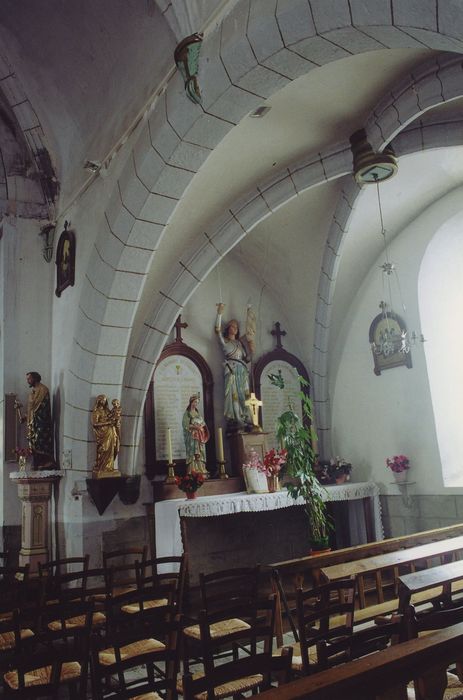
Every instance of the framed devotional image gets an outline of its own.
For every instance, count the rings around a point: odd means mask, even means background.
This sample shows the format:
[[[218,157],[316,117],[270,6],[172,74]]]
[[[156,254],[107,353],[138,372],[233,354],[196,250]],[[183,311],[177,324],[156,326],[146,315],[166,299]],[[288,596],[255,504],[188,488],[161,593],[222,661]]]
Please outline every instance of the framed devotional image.
[[[55,293],[57,297],[60,297],[62,292],[69,286],[73,286],[75,279],[75,253],[76,249],[75,236],[74,232],[68,229],[69,224],[65,220],[64,229],[59,238],[56,255],[56,259],[57,281]]]
[[[412,365],[410,346],[407,340],[407,328],[402,318],[393,312],[383,309],[383,312],[377,315],[373,320],[370,326],[369,333],[369,339],[374,361],[374,371],[375,375],[379,376],[383,370],[404,366],[411,369]]]

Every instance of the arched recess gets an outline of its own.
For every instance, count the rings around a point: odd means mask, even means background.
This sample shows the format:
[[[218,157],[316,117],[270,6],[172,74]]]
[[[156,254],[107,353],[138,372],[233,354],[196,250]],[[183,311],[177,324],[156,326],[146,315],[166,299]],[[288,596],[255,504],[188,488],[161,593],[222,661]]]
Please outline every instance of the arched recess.
[[[425,344],[424,349],[437,438],[441,461],[444,487],[463,487],[463,472],[461,464],[461,457],[463,446],[463,436],[461,428],[461,395],[459,390],[463,385],[463,367],[458,349],[463,338],[463,330],[458,320],[463,303],[463,289],[461,283],[461,270],[463,258],[463,248],[461,234],[461,211],[447,221],[435,232],[424,253],[421,263],[418,280],[418,291],[420,318],[433,342]],[[445,284],[442,283],[442,273],[445,269]]]
[[[75,413],[89,410],[90,397],[96,392],[123,387],[129,452],[134,450],[140,417],[140,408],[152,366],[180,309],[215,264],[254,224],[272,211],[260,190],[230,209],[223,221],[216,224],[214,236],[193,232],[191,245],[185,256],[188,263],[175,267],[170,280],[165,281],[127,367],[124,358],[147,271],[175,207],[196,172],[225,134],[253,107],[291,80],[328,61],[374,49],[415,47],[462,52],[463,46],[447,5],[438,1],[436,12],[419,11],[406,2],[394,3],[394,17],[390,6],[376,4],[368,10],[343,0],[331,2],[329,12],[321,3],[274,3],[241,1],[203,43],[201,81],[206,86],[202,107],[187,103],[178,74],[170,81],[155,110],[143,129],[106,211],[106,226],[98,236],[80,302],[81,316],[75,336],[89,340],[85,352],[76,343],[72,352],[69,395],[73,395],[73,405],[66,404],[65,417],[67,441],[75,442],[77,463],[87,464],[87,435],[80,435]],[[312,162],[299,165],[262,189],[281,203],[308,186],[351,172],[350,154],[344,143]],[[419,100],[412,103],[405,94],[400,122],[406,123],[423,109]],[[390,130],[388,110],[383,110],[376,121],[381,124],[380,134],[386,141]],[[119,327],[111,323],[117,299]],[[126,454],[126,464],[133,464],[133,455]],[[434,60],[434,74],[441,66]]]

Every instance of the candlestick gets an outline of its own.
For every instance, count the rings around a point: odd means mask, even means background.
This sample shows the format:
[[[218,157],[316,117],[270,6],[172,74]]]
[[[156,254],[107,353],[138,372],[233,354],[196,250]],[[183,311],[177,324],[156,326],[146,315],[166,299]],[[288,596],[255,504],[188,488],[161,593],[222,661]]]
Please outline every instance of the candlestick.
[[[171,433],[171,429],[167,427],[167,443],[168,463],[172,464],[173,460],[172,447]]]
[[[224,453],[223,438],[222,429],[220,426],[218,429],[218,459],[219,463],[224,461]]]
[[[218,463],[219,467],[219,478],[223,480],[228,479],[229,477],[225,470],[225,461],[220,461],[219,459]]]
[[[167,466],[168,466],[168,470],[166,478],[164,483],[169,484],[174,484],[176,483],[175,470],[175,463],[169,462]]]

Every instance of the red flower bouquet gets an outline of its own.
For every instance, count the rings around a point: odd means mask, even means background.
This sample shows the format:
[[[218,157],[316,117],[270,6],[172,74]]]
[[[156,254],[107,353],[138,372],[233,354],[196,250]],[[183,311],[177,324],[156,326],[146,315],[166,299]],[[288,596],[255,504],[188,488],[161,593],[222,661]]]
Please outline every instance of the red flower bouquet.
[[[265,453],[264,458],[263,466],[261,469],[268,477],[273,476],[278,476],[278,475],[282,468],[286,463],[287,454],[287,450],[285,449],[276,450],[272,448],[271,450]]]
[[[183,476],[176,476],[175,478],[176,484],[180,490],[184,491],[187,494],[195,493],[203,484],[205,480],[204,474],[198,471],[193,470],[190,472]]]

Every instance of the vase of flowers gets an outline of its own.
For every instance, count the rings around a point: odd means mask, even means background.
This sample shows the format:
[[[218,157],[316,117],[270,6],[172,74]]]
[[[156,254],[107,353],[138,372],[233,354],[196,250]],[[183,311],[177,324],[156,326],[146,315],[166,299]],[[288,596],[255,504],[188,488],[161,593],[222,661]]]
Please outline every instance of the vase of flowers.
[[[183,476],[176,476],[175,479],[176,484],[180,490],[184,491],[187,499],[192,499],[196,498],[198,489],[203,485],[205,478],[204,473],[194,470]]]
[[[246,488],[248,493],[266,493],[268,490],[267,480],[263,472],[264,466],[261,459],[256,451],[251,448],[247,454],[247,458],[242,467]]]
[[[26,467],[28,456],[29,458],[32,454],[31,448],[17,448],[14,450],[17,460],[19,468],[19,471],[26,471]]]
[[[395,455],[392,457],[386,459],[386,464],[388,468],[390,468],[395,478],[396,482],[403,483],[407,481],[407,472],[410,467],[410,463],[408,458],[404,455]]]
[[[281,470],[286,463],[287,451],[284,449],[276,450],[272,448],[272,449],[264,454],[263,466],[262,470],[265,474],[267,478],[269,492],[274,492],[280,490],[279,479],[279,475]]]

